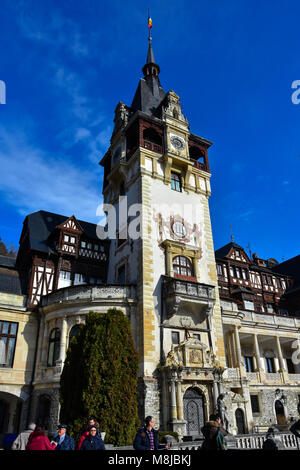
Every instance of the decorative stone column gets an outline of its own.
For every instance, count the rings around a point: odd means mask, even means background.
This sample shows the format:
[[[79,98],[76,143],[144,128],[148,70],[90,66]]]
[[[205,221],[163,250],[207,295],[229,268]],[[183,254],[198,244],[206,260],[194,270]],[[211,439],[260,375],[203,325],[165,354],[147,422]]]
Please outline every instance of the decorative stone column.
[[[181,387],[182,375],[180,371],[178,371],[176,385],[176,394],[177,412],[177,416],[178,420],[182,421],[184,419],[183,412],[183,402],[182,398]]]
[[[61,337],[60,342],[59,361],[61,364],[62,366],[63,364],[65,359],[66,353],[66,343],[67,327],[67,323],[66,316],[64,316],[62,320]]]
[[[47,367],[47,361],[48,343],[48,334],[49,326],[48,321],[47,323],[45,319],[44,324],[44,331],[42,345],[41,362],[41,366],[43,367]]]
[[[236,367],[240,367],[242,362],[241,348],[240,343],[239,334],[237,325],[235,325],[234,330],[235,341],[236,349],[236,358],[237,362]]]
[[[279,360],[280,370],[278,371],[283,372],[286,370],[283,358],[281,346],[279,336],[276,336],[276,340],[277,350]]]
[[[213,386],[213,397],[214,411],[218,410],[217,409],[217,399],[219,395],[218,390],[218,385],[216,381],[216,379],[214,379]]]
[[[171,421],[175,420],[177,419],[177,415],[176,396],[175,381],[176,373],[175,375],[175,370],[172,370],[171,372],[170,370],[169,381],[171,389],[171,403],[170,401],[171,411],[170,415],[171,417]]]
[[[45,325],[45,319],[43,313],[41,316],[39,334],[38,344],[37,355],[37,365],[35,373],[35,379],[38,376],[40,367],[41,366],[43,349],[42,347],[43,345],[43,341]]]
[[[256,367],[255,370],[256,372],[260,372],[261,368],[260,355],[259,349],[258,340],[257,334],[254,334],[253,336],[254,344],[253,342],[254,347],[256,363]]]

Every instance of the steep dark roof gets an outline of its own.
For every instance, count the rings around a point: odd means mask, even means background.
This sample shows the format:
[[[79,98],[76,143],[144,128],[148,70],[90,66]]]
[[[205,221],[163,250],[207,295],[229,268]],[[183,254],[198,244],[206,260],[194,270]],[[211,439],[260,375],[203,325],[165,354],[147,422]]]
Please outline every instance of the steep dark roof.
[[[140,79],[136,92],[131,105],[132,111],[141,111],[151,116],[155,116],[157,113],[157,109],[165,96],[165,92],[161,86],[159,79],[160,67],[155,61],[152,46],[151,38],[149,38],[149,44],[146,62],[143,68],[144,78]]]
[[[0,292],[3,292],[13,294],[22,295],[21,286],[21,285],[18,272],[15,270],[0,267]]]
[[[56,253],[49,243],[49,237],[56,227],[60,225],[71,217],[44,211],[38,211],[27,216],[30,245],[31,249],[43,252],[52,253]],[[84,221],[78,220],[81,227],[87,237],[93,239],[98,239],[96,232],[97,225]]]
[[[215,251],[215,257],[218,258],[223,258],[227,256],[232,248],[235,248],[239,250],[244,250],[243,247],[242,247],[234,242],[231,242],[229,243]]]
[[[272,268],[272,271],[278,273],[288,275],[300,281],[300,255],[297,256],[292,258],[277,265]]]
[[[163,89],[159,85],[153,81],[157,80],[154,78],[146,81],[143,77],[139,82],[136,92],[131,105],[131,110],[135,111],[139,110],[151,116],[155,116],[158,108],[161,102],[165,98],[165,93]]]

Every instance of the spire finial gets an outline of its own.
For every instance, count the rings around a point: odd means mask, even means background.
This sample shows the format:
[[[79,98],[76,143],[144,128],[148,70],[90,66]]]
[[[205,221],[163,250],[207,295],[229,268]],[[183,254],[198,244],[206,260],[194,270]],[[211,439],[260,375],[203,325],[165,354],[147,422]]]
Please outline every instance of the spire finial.
[[[148,35],[149,44],[151,44],[151,40],[152,40],[151,36],[151,32],[150,31],[152,28],[152,20],[150,16],[150,10],[148,7],[148,21],[149,37]]]
[[[230,225],[231,235],[231,241],[234,242],[234,240],[232,228],[232,224]]]

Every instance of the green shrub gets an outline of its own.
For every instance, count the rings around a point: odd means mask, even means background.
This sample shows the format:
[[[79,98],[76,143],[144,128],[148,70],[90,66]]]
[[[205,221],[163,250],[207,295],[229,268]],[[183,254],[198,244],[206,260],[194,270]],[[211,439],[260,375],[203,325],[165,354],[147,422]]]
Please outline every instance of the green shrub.
[[[91,312],[87,315],[85,324],[81,328],[77,337],[73,337],[68,350],[60,384],[60,395],[61,409],[60,420],[69,424],[69,432],[76,439],[80,429],[90,416],[95,416],[99,423],[101,432],[106,432],[105,441],[119,446],[132,444],[139,424],[137,409],[137,390],[138,358],[133,340],[130,323],[122,311],[115,309],[109,309],[106,314]]]
[[[158,431],[158,436],[159,442],[164,442],[164,438],[166,435],[170,435],[174,437],[177,441],[177,442],[179,441],[179,437],[177,432],[169,431]]]

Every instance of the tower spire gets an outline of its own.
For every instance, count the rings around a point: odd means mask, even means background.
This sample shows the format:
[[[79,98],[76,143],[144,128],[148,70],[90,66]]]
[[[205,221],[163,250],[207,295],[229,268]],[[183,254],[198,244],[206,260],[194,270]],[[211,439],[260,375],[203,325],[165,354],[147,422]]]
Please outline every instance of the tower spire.
[[[151,34],[152,24],[152,20],[150,16],[150,12],[148,8],[148,27],[149,31],[148,38],[149,43],[146,63],[143,68],[142,70],[143,70],[144,77],[147,81],[154,78],[159,84],[159,78],[158,78],[160,71],[160,67],[156,64],[152,47],[152,39]]]

